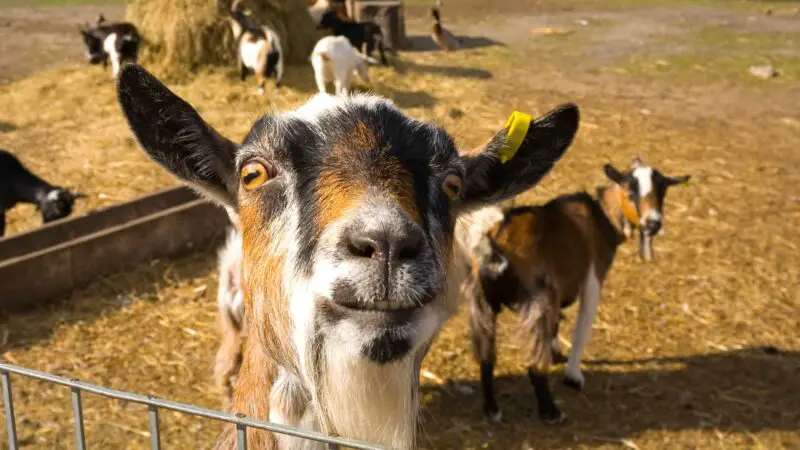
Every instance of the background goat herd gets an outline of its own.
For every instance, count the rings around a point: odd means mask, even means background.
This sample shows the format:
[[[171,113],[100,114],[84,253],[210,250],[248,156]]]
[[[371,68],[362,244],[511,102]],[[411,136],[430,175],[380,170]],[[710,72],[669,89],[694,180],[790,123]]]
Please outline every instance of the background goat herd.
[[[410,48],[391,48],[379,23],[350,21],[341,2],[307,4],[312,33],[324,33],[299,65],[286,58],[303,30],[268,27],[248,7],[257,0],[218,2],[236,66],[191,67],[183,77],[168,76],[147,54],[156,45],[142,24],[123,21],[123,1],[15,2],[0,7],[0,230],[11,235],[184,182],[224,209],[232,222],[225,241],[173,260],[159,260],[102,278],[36,311],[1,315],[0,358],[13,363],[86,381],[396,448],[800,448],[800,198],[797,194],[800,126],[800,3],[704,0],[513,1],[491,6],[480,0],[405,1],[404,10]],[[14,384],[18,434],[24,447],[61,448],[72,446],[67,391],[21,379]],[[85,398],[87,441],[98,448],[144,448],[149,437],[146,424],[126,402]],[[162,443],[175,448],[235,448],[233,428],[178,414],[162,416]],[[297,439],[249,429],[250,448],[316,448]],[[761,63],[777,69],[773,78],[756,79],[747,68]]]

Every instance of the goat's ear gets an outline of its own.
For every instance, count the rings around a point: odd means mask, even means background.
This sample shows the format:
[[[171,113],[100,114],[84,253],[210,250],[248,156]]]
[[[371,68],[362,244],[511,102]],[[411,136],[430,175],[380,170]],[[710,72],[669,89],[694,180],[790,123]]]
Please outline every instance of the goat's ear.
[[[670,177],[666,176],[664,177],[666,185],[671,186],[688,182],[690,180],[691,176],[692,175],[684,175],[682,176],[674,177]]]
[[[626,181],[626,176],[615,168],[612,164],[606,163],[603,168],[605,175],[612,181],[618,184],[622,184]]]
[[[485,144],[479,153],[463,157],[466,173],[464,186],[463,204],[467,209],[503,200],[518,194],[536,185],[541,178],[549,172],[571,144],[578,129],[579,121],[579,108],[572,104],[564,104],[531,123],[518,149],[509,160],[503,162],[501,154],[506,148],[506,139],[509,129],[503,129]]]
[[[125,66],[119,74],[117,93],[123,112],[140,145],[152,159],[197,190],[224,206],[230,211],[236,208],[236,191],[235,156],[237,145],[222,136],[206,123],[190,105],[173,93],[152,75],[138,65],[131,64]]]

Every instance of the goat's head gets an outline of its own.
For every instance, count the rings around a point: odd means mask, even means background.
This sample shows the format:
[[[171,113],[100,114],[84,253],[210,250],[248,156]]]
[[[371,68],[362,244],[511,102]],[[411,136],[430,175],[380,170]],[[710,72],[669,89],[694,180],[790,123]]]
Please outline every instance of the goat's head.
[[[71,193],[67,188],[56,187],[49,191],[43,198],[39,200],[38,207],[42,216],[44,224],[45,223],[61,219],[70,215],[73,211],[75,200],[86,196],[79,193]]]
[[[623,213],[625,219],[640,230],[640,254],[647,260],[652,259],[652,250],[651,237],[658,233],[662,228],[664,217],[663,210],[666,193],[670,186],[685,183],[690,179],[690,175],[686,175],[675,177],[666,176],[656,169],[647,165],[637,156],[633,160],[631,169],[625,173],[620,172],[610,164],[604,165],[604,170],[607,177],[619,186],[622,196],[620,200]]]
[[[90,64],[99,64],[107,57],[103,48],[103,38],[99,36],[96,29],[93,29],[87,24],[78,28],[82,36],[85,48],[85,52],[87,59]]]
[[[244,31],[259,28],[252,16],[252,12],[243,5],[243,0],[234,0],[231,7],[229,21],[234,39],[238,40],[244,32]]]
[[[226,208],[234,222],[239,223],[243,236],[243,285],[248,326],[271,357],[309,381],[318,375],[320,361],[332,358],[380,366],[420,355],[453,309],[444,298],[446,273],[450,265],[455,222],[459,213],[513,196],[536,184],[565,152],[578,129],[578,107],[566,104],[531,124],[525,138],[512,160],[502,164],[499,154],[503,151],[507,130],[499,131],[478,154],[460,157],[450,136],[440,127],[409,118],[387,100],[371,96],[336,97],[318,94],[298,110],[259,118],[240,146],[221,136],[186,103],[139,66],[129,65],[120,73],[118,93],[122,109],[142,148],[159,164]]]

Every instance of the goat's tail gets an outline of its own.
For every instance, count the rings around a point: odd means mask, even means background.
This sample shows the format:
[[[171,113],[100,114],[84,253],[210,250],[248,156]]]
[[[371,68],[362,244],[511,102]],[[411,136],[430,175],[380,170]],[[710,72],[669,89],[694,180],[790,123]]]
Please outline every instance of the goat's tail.
[[[545,276],[538,276],[528,301],[523,305],[520,311],[521,329],[525,336],[524,342],[528,344],[526,351],[529,366],[539,373],[546,373],[549,369],[552,357],[551,343],[557,329],[561,311],[554,290]]]

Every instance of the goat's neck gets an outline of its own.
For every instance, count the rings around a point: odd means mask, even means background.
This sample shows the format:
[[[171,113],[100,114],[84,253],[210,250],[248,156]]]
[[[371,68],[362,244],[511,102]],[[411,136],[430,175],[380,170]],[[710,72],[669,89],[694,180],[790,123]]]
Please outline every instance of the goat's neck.
[[[48,195],[56,189],[55,187],[33,175],[24,186],[16,186],[16,191],[18,202],[35,204],[40,210],[48,200]]]
[[[598,200],[605,214],[620,236],[624,237],[623,227],[627,217],[631,212],[625,209],[631,207],[622,188],[615,184],[615,185],[598,189]]]

